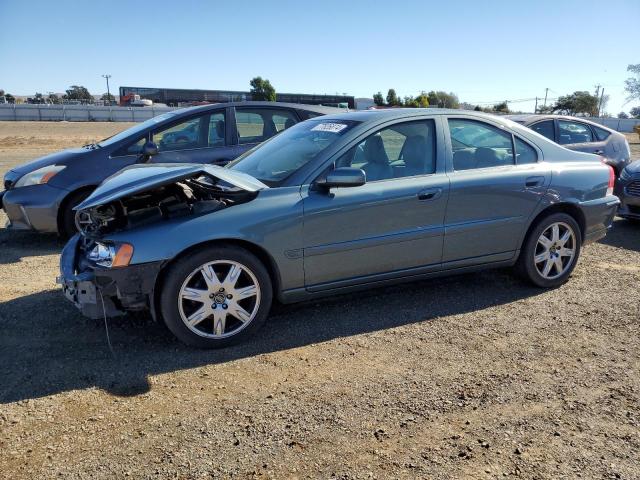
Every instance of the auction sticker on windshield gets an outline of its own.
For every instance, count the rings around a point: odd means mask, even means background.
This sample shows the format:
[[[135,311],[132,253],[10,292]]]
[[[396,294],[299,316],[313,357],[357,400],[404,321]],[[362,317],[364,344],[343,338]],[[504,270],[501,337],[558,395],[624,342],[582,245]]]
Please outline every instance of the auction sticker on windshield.
[[[348,124],[336,123],[320,123],[312,128],[311,131],[321,131],[334,133],[338,133],[348,127]]]

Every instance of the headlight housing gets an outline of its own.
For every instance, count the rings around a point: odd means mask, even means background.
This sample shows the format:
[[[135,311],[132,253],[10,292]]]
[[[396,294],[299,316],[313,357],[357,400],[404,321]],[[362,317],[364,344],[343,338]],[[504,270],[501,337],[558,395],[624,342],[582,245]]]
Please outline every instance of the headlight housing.
[[[27,186],[42,184],[46,184],[52,178],[66,167],[59,165],[49,165],[51,166],[46,166],[24,175],[18,179],[14,186],[16,188]]]
[[[120,243],[116,244],[108,243],[96,242],[94,246],[89,252],[87,258],[92,262],[99,266],[103,267],[112,268],[128,266],[131,260],[133,253],[133,246],[126,243]]]

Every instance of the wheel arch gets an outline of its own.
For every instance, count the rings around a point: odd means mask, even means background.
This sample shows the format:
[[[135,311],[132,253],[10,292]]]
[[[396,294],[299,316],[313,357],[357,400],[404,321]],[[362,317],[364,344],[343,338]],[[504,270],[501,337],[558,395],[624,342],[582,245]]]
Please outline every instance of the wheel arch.
[[[63,216],[66,209],[72,197],[73,197],[81,193],[90,193],[97,188],[97,185],[87,185],[78,188],[74,190],[68,192],[66,196],[62,200],[58,208],[56,222],[59,234],[62,230],[63,224]]]
[[[165,279],[166,274],[170,267],[185,256],[195,251],[205,248],[216,246],[234,246],[242,248],[255,255],[263,264],[267,270],[272,284],[273,297],[278,299],[281,283],[280,272],[276,262],[270,254],[262,247],[252,242],[243,239],[231,238],[218,239],[203,241],[188,247],[177,254],[163,266],[156,278],[151,301],[152,303],[151,308],[154,319],[161,319],[159,301],[160,295]]]
[[[538,224],[541,220],[554,213],[565,213],[572,217],[577,222],[580,229],[580,237],[581,243],[583,243],[586,229],[586,220],[584,214],[580,208],[580,207],[573,203],[567,202],[563,202],[550,205],[539,212],[530,224],[522,240],[521,245],[524,245],[531,232]]]

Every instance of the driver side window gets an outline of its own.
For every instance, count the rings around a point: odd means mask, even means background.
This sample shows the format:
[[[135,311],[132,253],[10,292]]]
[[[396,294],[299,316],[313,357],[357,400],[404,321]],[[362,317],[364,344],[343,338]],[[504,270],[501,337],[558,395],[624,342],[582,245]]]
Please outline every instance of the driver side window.
[[[202,147],[203,143],[201,123],[204,117],[200,116],[201,117],[191,118],[185,121],[161,130],[154,132],[153,137],[153,141],[157,144],[159,152],[168,151],[187,150]]]
[[[336,168],[348,166],[362,169],[365,173],[368,182],[435,173],[436,166],[435,141],[435,126],[433,120],[422,120],[392,125],[371,135],[340,157],[336,163]]]

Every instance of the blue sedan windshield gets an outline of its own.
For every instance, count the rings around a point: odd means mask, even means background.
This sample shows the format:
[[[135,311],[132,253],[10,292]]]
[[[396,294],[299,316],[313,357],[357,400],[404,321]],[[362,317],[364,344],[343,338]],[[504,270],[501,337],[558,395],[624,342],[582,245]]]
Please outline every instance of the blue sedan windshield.
[[[360,122],[349,120],[331,120],[313,119],[298,124],[284,131],[268,141],[250,150],[226,166],[228,168],[246,173],[271,186],[276,186],[296,171],[316,158],[320,153],[343,137],[347,132]]]

